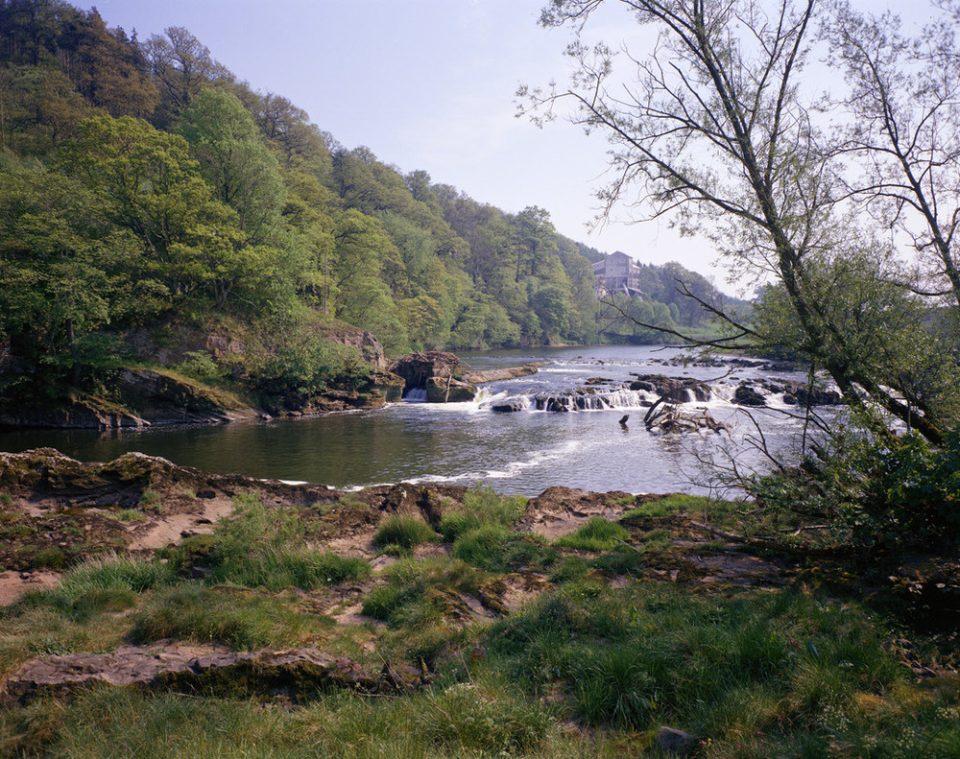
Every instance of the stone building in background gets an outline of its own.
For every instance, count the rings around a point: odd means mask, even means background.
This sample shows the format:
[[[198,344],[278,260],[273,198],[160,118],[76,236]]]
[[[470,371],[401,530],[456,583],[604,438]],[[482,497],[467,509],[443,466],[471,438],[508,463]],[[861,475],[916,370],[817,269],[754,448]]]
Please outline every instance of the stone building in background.
[[[595,287],[598,298],[617,293],[624,293],[631,296],[643,297],[640,284],[641,269],[638,263],[630,256],[622,252],[617,251],[607,256],[602,260],[592,265],[595,277]]]

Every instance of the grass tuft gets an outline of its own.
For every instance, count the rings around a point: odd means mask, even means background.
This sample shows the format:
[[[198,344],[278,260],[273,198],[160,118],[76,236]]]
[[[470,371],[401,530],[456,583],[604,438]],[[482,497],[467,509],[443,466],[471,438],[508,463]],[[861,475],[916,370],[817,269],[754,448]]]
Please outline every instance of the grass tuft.
[[[588,551],[606,551],[629,539],[630,533],[620,525],[599,517],[593,517],[574,532],[555,541],[554,545],[560,547]]]
[[[163,587],[175,581],[175,575],[171,567],[158,561],[137,559],[115,556],[93,558],[67,572],[57,588],[32,595],[29,601],[51,606],[77,619],[84,619],[98,612],[117,611],[134,606],[137,596],[151,589]]]
[[[396,546],[402,549],[409,550],[423,543],[438,541],[437,535],[429,525],[419,518],[396,515],[388,517],[382,521],[374,536],[373,541],[374,546],[382,549],[388,546]]]
[[[552,565],[557,558],[558,552],[537,535],[514,533],[499,525],[485,525],[467,532],[459,537],[454,544],[452,550],[453,556],[477,567],[494,572],[503,572],[544,569]]]
[[[371,571],[367,562],[358,558],[348,558],[310,548],[307,543],[302,523],[293,509],[266,509],[258,499],[245,498],[236,500],[234,517],[219,524],[211,539],[203,535],[201,540],[187,541],[174,553],[173,561],[182,571],[199,562],[208,572],[208,580],[213,583],[230,583],[252,588],[261,587],[274,591],[295,587],[306,590],[366,578]]]
[[[508,528],[522,516],[528,501],[523,496],[500,496],[490,487],[479,485],[472,488],[465,493],[462,505],[446,512],[441,519],[439,529],[445,542],[452,542],[467,532],[486,525],[492,525]]]
[[[232,648],[249,650],[267,646],[290,646],[300,643],[315,625],[309,617],[297,613],[281,599],[206,587],[198,583],[184,583],[164,590],[148,598],[134,616],[129,638],[133,643],[149,643],[165,639],[188,640],[205,643],[222,643]]]

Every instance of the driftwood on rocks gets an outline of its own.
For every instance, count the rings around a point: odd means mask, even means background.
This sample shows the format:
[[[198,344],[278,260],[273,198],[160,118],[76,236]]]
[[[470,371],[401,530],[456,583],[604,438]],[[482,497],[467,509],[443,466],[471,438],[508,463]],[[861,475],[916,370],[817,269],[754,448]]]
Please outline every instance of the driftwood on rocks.
[[[702,430],[709,430],[718,434],[729,431],[729,425],[716,419],[705,409],[695,412],[684,411],[678,404],[667,402],[664,397],[660,397],[647,411],[644,418],[644,423],[647,431],[659,430],[665,432],[694,432]]]

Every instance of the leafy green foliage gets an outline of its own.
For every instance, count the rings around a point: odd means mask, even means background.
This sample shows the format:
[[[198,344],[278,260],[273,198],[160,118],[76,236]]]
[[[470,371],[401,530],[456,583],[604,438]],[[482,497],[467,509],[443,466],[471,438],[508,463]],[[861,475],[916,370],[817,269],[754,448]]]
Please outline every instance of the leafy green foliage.
[[[254,242],[268,239],[276,226],[284,200],[284,189],[277,159],[268,149],[253,118],[235,95],[222,91],[207,89],[195,96],[181,116],[177,131],[188,140],[191,153],[199,163],[203,177],[214,190],[219,200],[233,208],[237,213],[240,227]]]
[[[952,433],[941,447],[934,447],[915,434],[874,439],[837,433],[829,447],[820,449],[820,455],[808,458],[801,467],[753,478],[748,485],[751,494],[769,510],[803,517],[814,516],[829,521],[834,540],[864,548],[883,550],[921,549],[951,555],[960,546],[960,435]]]
[[[4,91],[0,196],[0,336],[29,371],[0,378],[0,400],[67,398],[70,389],[109,396],[118,372],[144,345],[129,336],[143,329],[156,333],[169,325],[205,329],[220,321],[245,333],[243,355],[210,365],[193,342],[181,370],[204,383],[229,384],[275,409],[298,408],[331,387],[360,388],[368,374],[350,354],[326,340],[316,327],[337,319],[373,333],[391,354],[426,348],[472,348],[596,340],[597,329],[592,252],[557,233],[546,210],[532,205],[513,215],[480,203],[416,170],[404,177],[366,148],[346,150],[308,121],[307,114],[281,95],[256,93],[235,78],[188,29],[171,27],[143,42],[107,25],[95,10],[83,11],[53,0],[41,0],[29,8],[17,2],[1,9],[4,32],[0,45],[0,90]]]

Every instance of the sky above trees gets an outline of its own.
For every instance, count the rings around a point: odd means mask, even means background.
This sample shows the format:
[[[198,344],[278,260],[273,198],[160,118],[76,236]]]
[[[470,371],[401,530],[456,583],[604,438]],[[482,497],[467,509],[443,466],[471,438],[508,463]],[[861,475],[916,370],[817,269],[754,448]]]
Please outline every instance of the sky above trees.
[[[308,111],[312,120],[348,148],[366,144],[380,159],[406,170],[425,169],[435,181],[453,184],[474,197],[515,213],[533,202],[547,209],[559,231],[603,250],[624,250],[644,262],[659,263],[676,260],[711,277],[720,288],[738,295],[737,283],[728,283],[707,240],[680,237],[665,220],[629,225],[630,209],[620,208],[603,227],[587,231],[599,205],[592,193],[603,182],[607,147],[601,136],[586,136],[574,127],[557,122],[540,130],[523,118],[516,118],[516,89],[521,83],[540,84],[565,78],[568,65],[562,54],[569,37],[565,31],[543,29],[536,23],[543,0],[367,0],[279,0],[268,5],[250,0],[168,0],[162,4],[146,0],[101,0],[95,4],[109,24],[136,30],[142,39],[173,25],[186,26],[230,69],[256,89],[280,93]],[[630,23],[620,9],[611,9],[590,34],[639,50],[653,43],[648,31]],[[904,0],[862,0],[856,4],[874,11],[889,6],[909,19],[923,20],[928,13],[925,4]]]

